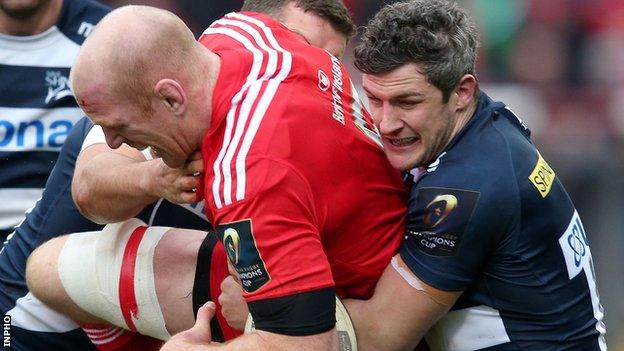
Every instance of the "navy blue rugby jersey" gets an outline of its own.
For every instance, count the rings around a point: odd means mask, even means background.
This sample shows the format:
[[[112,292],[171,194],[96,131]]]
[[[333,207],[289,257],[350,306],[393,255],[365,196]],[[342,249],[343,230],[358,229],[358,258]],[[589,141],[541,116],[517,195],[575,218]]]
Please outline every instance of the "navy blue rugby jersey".
[[[421,173],[412,186],[408,207],[408,227],[405,241],[400,252],[402,258],[416,275],[427,284],[445,291],[464,291],[454,307],[425,337],[432,350],[585,350],[606,350],[604,335],[603,310],[599,300],[589,243],[579,215],[556,174],[531,142],[529,128],[502,103],[493,101],[482,92],[477,109],[471,120],[434,163]]]
[[[71,195],[71,184],[76,160],[89,133],[93,127],[92,121],[85,117],[76,124],[63,146],[58,159],[47,183],[42,197],[32,210],[28,212],[24,220],[9,237],[0,254],[0,308],[4,314],[12,315],[11,324],[29,338],[13,339],[13,347],[28,349],[37,342],[51,343],[59,338],[67,337],[65,346],[67,350],[80,349],[72,340],[85,340],[66,333],[79,327],[68,319],[44,306],[28,291],[25,280],[25,271],[26,261],[31,252],[47,240],[61,235],[79,232],[99,230],[102,226],[94,223],[82,216],[74,204]],[[203,230],[212,229],[203,210],[203,203],[190,205],[176,205],[164,200],[160,200],[144,209],[137,217],[151,225],[167,226]]]
[[[58,156],[59,151],[74,124],[84,115],[78,107],[69,87],[69,72],[80,46],[100,19],[108,13],[109,8],[91,0],[64,0],[61,14],[57,23],[43,33],[31,36],[12,36],[0,34],[0,119],[0,232],[7,233],[23,219],[25,211],[33,206],[36,200],[40,198],[44,186]]]

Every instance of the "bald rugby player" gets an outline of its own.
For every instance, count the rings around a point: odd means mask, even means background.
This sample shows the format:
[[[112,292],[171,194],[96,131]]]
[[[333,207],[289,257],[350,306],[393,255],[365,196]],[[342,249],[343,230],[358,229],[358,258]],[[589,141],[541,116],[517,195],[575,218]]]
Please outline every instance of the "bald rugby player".
[[[202,41],[221,56],[214,56],[203,47],[189,45],[187,31],[181,31],[178,24],[159,27],[175,37],[181,34],[182,52],[205,64],[205,69],[174,70],[183,73],[177,80],[160,80],[160,94],[172,93],[176,96],[158,95],[152,122],[170,113],[187,120],[169,125],[164,129],[172,134],[157,141],[164,134],[144,135],[152,126],[165,127],[164,123],[156,123],[141,131],[134,129],[147,120],[137,114],[147,107],[141,98],[135,107],[125,96],[129,87],[121,84],[116,91],[96,95],[116,98],[130,106],[127,116],[141,118],[128,125],[107,124],[107,118],[99,120],[99,113],[121,105],[101,101],[79,100],[97,123],[102,124],[109,146],[116,147],[125,142],[136,147],[150,146],[168,165],[181,167],[192,153],[189,140],[199,146],[203,137],[198,133],[206,120],[204,111],[211,111],[210,98],[198,99],[210,90],[218,59],[235,52],[241,66],[249,65],[244,75],[238,74],[240,85],[224,83],[226,97],[219,100],[225,108],[215,115],[222,118],[217,125],[224,133],[233,132],[228,142],[238,139],[245,145],[247,137],[241,137],[245,121],[263,117],[268,130],[275,128],[278,118],[287,126],[281,139],[274,139],[277,155],[267,159],[249,150],[245,151],[250,157],[250,170],[242,169],[241,176],[267,172],[267,161],[280,178],[278,183],[292,186],[292,191],[273,192],[263,187],[276,185],[277,181],[259,177],[262,183],[249,183],[253,198],[261,198],[267,203],[279,205],[268,217],[258,201],[240,199],[241,180],[236,180],[236,206],[225,189],[231,185],[230,173],[222,166],[223,188],[218,190],[219,196],[208,197],[209,216],[222,226],[216,230],[223,239],[233,229],[243,236],[241,252],[258,252],[263,268],[257,263],[242,267],[234,251],[230,256],[248,289],[248,297],[260,335],[268,335],[271,350],[276,344],[310,347],[333,345],[333,297],[336,290],[338,295],[364,298],[371,293],[376,280],[398,245],[402,224],[402,185],[397,174],[389,169],[370,119],[353,93],[351,82],[336,58],[313,48],[300,37],[267,16],[243,13],[228,16],[208,29]],[[328,159],[321,153],[310,155],[308,147],[291,133],[307,133],[307,119],[302,119],[303,102],[271,105],[269,90],[275,96],[283,86],[284,92],[318,90],[313,97],[328,104],[311,107],[319,109],[317,141],[321,143],[314,151],[329,148],[346,151]],[[137,30],[145,30],[154,19],[168,21],[154,12],[147,16],[140,12],[154,10],[131,8],[118,15],[128,24],[130,19],[139,19]],[[292,270],[297,266],[281,264],[285,250],[306,254],[311,262],[308,270]],[[375,239],[369,246],[345,255],[337,239],[344,238],[345,242],[362,240],[361,232],[373,234]],[[244,237],[255,235],[249,227],[233,228],[238,216],[257,218],[260,229],[252,241]],[[274,316],[266,310],[269,305],[284,304],[302,310],[283,316]],[[268,239],[266,235],[277,229],[294,232],[287,242],[291,247]],[[228,154],[229,145],[222,145],[224,157],[204,151],[204,160],[220,161],[233,160]],[[206,193],[211,194],[215,183],[214,162],[205,175]],[[97,70],[97,59],[110,59],[104,55],[98,58],[83,56],[85,66]],[[388,211],[366,218],[365,213],[379,212],[374,206],[381,201],[388,204]],[[250,336],[236,342],[266,342],[266,337]],[[283,152],[295,147],[302,150],[291,154],[301,158],[284,158]],[[325,188],[332,180],[343,188],[341,192]],[[85,96],[99,85],[83,83]],[[200,78],[209,80],[207,86],[187,83]],[[288,163],[300,171],[300,177],[284,168]],[[327,142],[327,133],[339,133],[340,137]],[[233,121],[244,121],[236,129],[227,126]],[[319,61],[316,70],[308,65],[312,58]],[[327,167],[325,173],[303,165]],[[80,79],[74,75],[75,89],[80,92]],[[334,165],[344,163],[343,172],[335,172]],[[327,197],[319,200],[309,197],[317,192]],[[189,104],[186,96],[196,98],[197,104]],[[374,161],[363,167],[359,159]],[[351,223],[341,223],[346,219],[359,218]],[[309,310],[317,311],[318,315],[309,317]],[[336,179],[327,179],[330,173],[337,174]],[[309,213],[308,204],[318,213]],[[121,19],[111,16],[111,24]],[[176,65],[185,62],[175,57]],[[302,181],[311,189],[305,192]],[[305,78],[296,81],[297,73]],[[223,144],[227,137],[222,136],[219,142]],[[332,250],[342,252],[332,256]],[[297,284],[283,284],[286,280]],[[293,49],[288,52],[282,45]],[[55,303],[41,296],[46,302]]]

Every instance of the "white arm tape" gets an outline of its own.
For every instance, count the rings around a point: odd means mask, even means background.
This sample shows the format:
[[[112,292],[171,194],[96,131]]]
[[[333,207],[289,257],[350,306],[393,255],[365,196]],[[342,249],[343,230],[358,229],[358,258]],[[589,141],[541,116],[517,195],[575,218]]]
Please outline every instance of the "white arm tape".
[[[58,269],[62,284],[68,294],[77,305],[86,311],[115,325],[129,330],[120,307],[119,292],[120,271],[127,242],[134,230],[146,224],[136,218],[127,221],[108,225],[100,232],[87,232],[70,235],[59,256]],[[162,340],[168,340],[171,336],[165,327],[165,323],[156,293],[153,266],[154,249],[164,234],[171,228],[165,227],[148,227],[139,245],[135,263],[134,291],[139,313],[131,317],[138,332]]]
[[[418,278],[410,271],[406,269],[400,265],[398,259],[398,255],[395,255],[391,260],[391,265],[400,276],[412,287],[417,290],[421,291],[425,291],[425,289]]]

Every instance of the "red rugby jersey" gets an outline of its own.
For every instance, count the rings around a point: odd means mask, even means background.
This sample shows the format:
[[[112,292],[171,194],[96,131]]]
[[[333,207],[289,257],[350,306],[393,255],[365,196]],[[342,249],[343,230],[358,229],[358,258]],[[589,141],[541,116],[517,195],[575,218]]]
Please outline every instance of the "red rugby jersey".
[[[261,14],[245,12],[229,14],[209,27],[200,39],[201,43],[221,57],[221,69],[213,96],[211,125],[204,139],[202,152],[205,165],[204,192],[208,214],[242,280],[248,301],[279,297],[335,286],[339,297],[369,298],[378,279],[402,240],[405,214],[404,191],[399,173],[391,167],[385,157],[371,119],[357,98],[347,71],[338,60],[326,52],[310,45],[300,36],[269,17]]]

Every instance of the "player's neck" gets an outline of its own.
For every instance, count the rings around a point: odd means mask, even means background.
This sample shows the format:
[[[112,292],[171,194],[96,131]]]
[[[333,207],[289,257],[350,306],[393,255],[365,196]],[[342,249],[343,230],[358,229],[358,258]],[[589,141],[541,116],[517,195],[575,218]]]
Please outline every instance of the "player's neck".
[[[63,0],[50,0],[44,4],[33,14],[26,18],[22,18],[12,17],[3,11],[0,11],[0,33],[15,36],[26,36],[35,35],[43,32],[50,28],[57,22],[60,15],[63,3]]]
[[[221,57],[218,55],[206,49],[207,75],[206,79],[207,83],[206,88],[206,97],[209,97],[208,101],[210,105],[209,108],[209,115],[207,116],[209,120],[208,127],[209,128],[212,121],[212,114],[214,110],[214,106],[212,106],[213,96],[218,79],[221,72]]]
[[[478,102],[478,99],[474,99],[470,105],[463,111],[457,116],[457,122],[453,131],[452,135],[451,140],[459,133],[462,131],[465,126],[466,126],[473,116],[476,110]]]

